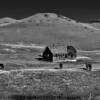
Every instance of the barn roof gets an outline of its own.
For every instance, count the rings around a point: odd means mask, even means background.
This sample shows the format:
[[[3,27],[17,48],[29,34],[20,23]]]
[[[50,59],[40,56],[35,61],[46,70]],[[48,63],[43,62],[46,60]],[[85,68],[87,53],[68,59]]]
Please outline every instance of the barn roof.
[[[66,48],[53,48],[55,49],[51,49],[51,50],[53,54],[58,53],[67,53],[67,52]]]
[[[61,46],[61,47],[52,48],[48,47],[51,51],[53,54],[58,53],[67,53],[67,47],[65,47]],[[44,51],[46,47],[42,49],[41,52],[43,52]]]

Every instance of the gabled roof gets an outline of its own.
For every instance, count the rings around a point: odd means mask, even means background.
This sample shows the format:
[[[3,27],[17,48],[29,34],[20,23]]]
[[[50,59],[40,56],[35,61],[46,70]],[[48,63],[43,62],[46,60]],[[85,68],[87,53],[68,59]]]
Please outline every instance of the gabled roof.
[[[53,54],[58,53],[67,53],[67,49],[65,48],[53,48],[55,49],[51,49],[51,50]]]
[[[49,47],[46,47],[43,52],[43,53],[47,53],[45,52],[52,54],[52,52]]]
[[[67,53],[67,47],[60,46],[62,47],[52,48],[48,47],[51,51],[53,54],[58,53],[65,53],[63,54]],[[44,51],[46,47],[40,51],[43,53],[43,51]],[[75,47],[75,49],[76,49],[76,48]]]

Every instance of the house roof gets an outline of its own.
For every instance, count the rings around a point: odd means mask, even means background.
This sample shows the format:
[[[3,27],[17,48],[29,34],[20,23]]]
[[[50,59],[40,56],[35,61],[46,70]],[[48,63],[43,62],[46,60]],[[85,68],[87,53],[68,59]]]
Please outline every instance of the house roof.
[[[51,51],[53,54],[58,53],[67,53],[67,52],[66,48],[53,48],[55,49],[51,49]]]
[[[67,53],[67,47],[65,47],[61,46],[61,47],[52,48],[48,47],[51,51],[53,54],[58,53]],[[45,48],[40,51],[43,52],[44,51],[46,47]]]

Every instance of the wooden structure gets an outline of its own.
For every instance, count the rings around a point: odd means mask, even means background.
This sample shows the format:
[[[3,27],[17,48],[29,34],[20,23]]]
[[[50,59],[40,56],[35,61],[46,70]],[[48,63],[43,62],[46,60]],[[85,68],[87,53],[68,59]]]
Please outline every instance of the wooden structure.
[[[77,55],[77,50],[72,46],[67,46],[67,58],[72,59],[76,57]]]
[[[67,46],[67,52],[65,48],[64,52],[61,48],[61,50],[57,49],[55,50],[51,49],[47,46],[48,47],[45,47],[44,51],[42,53],[41,58],[37,58],[40,60],[51,62],[53,62],[55,60],[61,60],[70,59],[74,59],[77,55],[77,50],[72,46]]]
[[[44,60],[52,62],[53,60],[53,54],[49,48],[50,47],[46,47],[42,55],[42,56]]]

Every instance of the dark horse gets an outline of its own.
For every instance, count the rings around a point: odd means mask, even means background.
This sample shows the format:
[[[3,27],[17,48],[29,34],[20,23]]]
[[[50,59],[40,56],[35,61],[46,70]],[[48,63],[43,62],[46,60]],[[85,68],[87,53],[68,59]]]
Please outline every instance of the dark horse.
[[[0,63],[0,68],[1,70],[4,69],[4,64]]]
[[[92,65],[89,63],[86,64],[86,69],[89,71],[93,70],[92,69]]]

